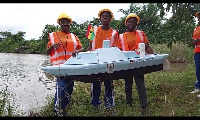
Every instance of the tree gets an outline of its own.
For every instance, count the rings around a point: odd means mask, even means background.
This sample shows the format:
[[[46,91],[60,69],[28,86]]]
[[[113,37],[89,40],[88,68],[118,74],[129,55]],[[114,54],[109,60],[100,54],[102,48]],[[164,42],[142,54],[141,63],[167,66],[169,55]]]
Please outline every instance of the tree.
[[[87,30],[89,23],[89,21],[87,21],[81,24],[78,24],[75,22],[74,21],[70,27],[70,32],[71,32],[78,36],[79,39],[82,44],[84,49],[86,50],[89,44],[89,41],[86,37]]]
[[[162,24],[161,26],[162,19],[158,14],[158,13],[160,9],[155,5],[157,4],[148,3],[150,4],[135,4],[131,3],[129,9],[127,10],[120,9],[118,10],[126,15],[124,16],[128,16],[129,13],[133,13],[139,16],[140,20],[140,23],[138,24],[136,29],[143,30],[146,34],[149,40],[153,43],[157,43],[158,39],[159,32],[161,28]],[[126,31],[126,27],[124,21],[125,21],[125,17],[122,17],[121,20],[121,22],[119,22],[119,29],[120,33],[121,33]]]
[[[5,38],[13,36],[12,35],[12,33],[7,31],[3,32],[2,30],[0,33],[1,41],[5,40]]]
[[[165,25],[163,25],[162,34],[165,38],[168,44],[168,47],[171,47],[173,42],[174,43],[181,42],[185,44],[188,44],[188,46],[191,46],[191,36],[193,32],[194,26],[195,28],[195,22],[194,15],[196,12],[198,8],[199,11],[199,6],[196,5],[200,5],[200,4],[192,3],[165,3],[167,4],[161,3],[159,3],[157,4],[161,11],[166,11],[168,12],[171,8],[172,10],[172,17],[168,20],[167,21]],[[166,7],[163,6],[166,5]],[[164,39],[159,39],[162,40]]]
[[[49,39],[49,33],[60,30],[60,26],[56,25],[52,24],[54,25],[51,25],[47,24],[48,25],[45,25],[43,32],[42,30],[42,35],[43,36],[39,37],[39,39],[44,40],[44,44],[47,44]]]
[[[174,14],[179,11],[183,9],[187,9],[189,12],[189,16],[194,16],[197,11],[200,12],[200,3],[157,3],[158,8],[160,8],[162,12],[161,13],[161,14],[165,12],[164,11],[170,12],[168,11],[172,10],[173,15]]]

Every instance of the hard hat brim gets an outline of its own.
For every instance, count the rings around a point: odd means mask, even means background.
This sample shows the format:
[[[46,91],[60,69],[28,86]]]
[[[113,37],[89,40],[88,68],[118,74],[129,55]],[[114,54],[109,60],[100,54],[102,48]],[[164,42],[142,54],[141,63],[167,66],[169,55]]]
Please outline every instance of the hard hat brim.
[[[127,21],[127,20],[131,18],[135,18],[134,17],[137,19],[137,24],[139,24],[140,20],[139,16],[135,15],[137,14],[132,14],[132,13],[128,15],[125,20],[125,26]]]
[[[195,17],[199,17],[198,16],[200,13],[198,11],[195,15]]]
[[[112,21],[114,17],[114,16],[111,10],[107,9],[103,9],[99,11],[98,16],[100,20],[101,15],[100,17],[101,13],[108,11],[106,12],[110,12],[111,16],[111,20],[109,21]]]

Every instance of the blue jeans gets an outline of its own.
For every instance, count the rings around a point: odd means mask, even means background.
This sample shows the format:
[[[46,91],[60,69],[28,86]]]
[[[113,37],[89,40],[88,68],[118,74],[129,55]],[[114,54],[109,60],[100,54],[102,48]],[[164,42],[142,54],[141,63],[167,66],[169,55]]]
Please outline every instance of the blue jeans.
[[[196,74],[197,80],[195,84],[195,87],[199,89],[200,89],[200,52],[196,53],[194,55],[195,66],[196,70]]]
[[[72,92],[73,91],[74,81],[74,80],[67,79],[63,76],[59,77],[57,77],[56,90],[54,102],[54,111],[57,115],[58,113],[59,115],[61,108],[62,110],[66,108],[70,101]]]
[[[114,92],[113,81],[111,80],[108,80],[104,81],[105,90],[104,101],[104,105],[106,108],[110,108],[110,107],[114,106]],[[99,81],[95,81],[95,82],[91,84],[91,88],[92,104],[95,106],[97,106],[101,104],[101,103],[99,99],[101,91],[101,82]]]

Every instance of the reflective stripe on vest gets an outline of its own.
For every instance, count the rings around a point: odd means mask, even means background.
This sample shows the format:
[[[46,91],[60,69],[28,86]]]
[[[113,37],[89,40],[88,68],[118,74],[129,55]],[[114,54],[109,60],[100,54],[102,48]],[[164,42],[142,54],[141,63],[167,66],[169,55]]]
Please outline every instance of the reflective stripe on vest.
[[[77,42],[75,37],[73,33],[71,33],[71,36],[74,43],[74,50],[75,50],[77,46]],[[72,54],[72,53],[71,52],[71,54]]]
[[[200,49],[200,45],[195,45],[195,47],[199,47]]]
[[[96,26],[94,26],[94,30],[95,36],[93,40],[92,41],[92,50],[95,50],[95,39],[96,41],[95,37],[96,39],[96,34],[98,27]],[[112,34],[110,42],[110,45],[111,47],[114,42],[115,34],[116,34],[116,30],[114,30],[113,29]]]
[[[121,45],[122,45],[122,51],[128,51],[129,49],[125,47],[126,45],[125,44],[127,44],[127,41],[126,42],[124,42],[123,34],[121,34],[119,36],[121,40]],[[142,44],[144,42],[144,38],[141,31],[140,30],[136,30],[137,32],[136,32],[136,36],[138,32],[138,34],[140,38],[140,40]],[[138,51],[138,45],[136,45],[136,47],[137,49],[134,50],[138,53],[139,51]],[[138,44],[138,42],[136,44]],[[138,39],[136,38],[136,39]],[[138,41],[138,40],[137,41]],[[140,42],[139,43],[140,43]],[[127,47],[128,47],[128,46]]]
[[[194,53],[195,54],[196,52],[200,52],[200,46],[199,42],[196,46],[195,44]],[[200,30],[200,26],[198,26],[194,29],[193,34],[193,39],[200,39],[200,38],[195,37],[194,34],[199,28]]]
[[[126,51],[124,42],[123,35],[124,34],[120,34],[119,37],[121,41],[122,49],[122,51]]]
[[[110,42],[110,46],[112,46],[114,42],[114,38],[116,33],[116,30],[114,30],[113,29],[111,38]]]
[[[195,54],[196,52],[200,52],[200,45],[198,43],[196,46],[195,44],[194,53]]]
[[[55,44],[54,41],[53,33],[50,33],[50,38],[52,45]],[[56,55],[57,53],[57,52],[55,48],[53,48],[55,52]],[[50,58],[51,60],[51,55]]]
[[[55,65],[62,64],[67,60],[56,60],[58,61],[53,61],[52,64]]]
[[[144,42],[144,38],[141,31],[140,30],[136,30],[140,37],[141,41],[142,44]]]
[[[144,42],[144,38],[141,31],[140,30],[136,30],[140,37],[140,42],[137,40],[137,43],[135,51],[138,55],[139,53],[138,43],[142,43]]]
[[[94,32],[95,36],[92,41],[92,50],[96,49],[95,48],[95,39],[96,41],[95,37],[96,39],[96,34],[98,27],[96,26],[94,26]]]
[[[66,61],[68,59],[70,58],[73,52],[73,51],[67,51],[66,49],[66,53],[63,48],[59,48],[64,50],[62,52],[58,52],[54,47],[54,54],[53,55],[49,55],[51,61],[53,65],[62,64]],[[77,47],[77,42],[75,37],[73,33],[69,34],[71,35],[73,41],[74,49],[75,51],[76,45]],[[55,33],[53,32],[48,35],[50,35],[50,39],[53,45],[54,43],[55,45],[55,40],[53,34]],[[66,59],[65,61],[65,58],[62,58],[62,56],[66,56]]]

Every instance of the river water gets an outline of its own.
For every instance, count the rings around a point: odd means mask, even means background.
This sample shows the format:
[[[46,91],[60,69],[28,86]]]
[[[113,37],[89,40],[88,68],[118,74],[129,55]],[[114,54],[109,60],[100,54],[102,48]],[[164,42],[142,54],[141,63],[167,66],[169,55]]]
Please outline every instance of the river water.
[[[11,103],[17,110],[18,111],[23,112],[25,116],[27,115],[28,111],[40,108],[45,105],[47,101],[46,97],[50,95],[50,96],[54,95],[55,87],[55,80],[52,76],[48,76],[41,70],[39,69],[43,66],[46,66],[49,62],[48,56],[46,55],[30,54],[24,54],[4,53],[0,53],[0,91],[6,88],[7,88],[7,91],[12,93],[13,94]]]

